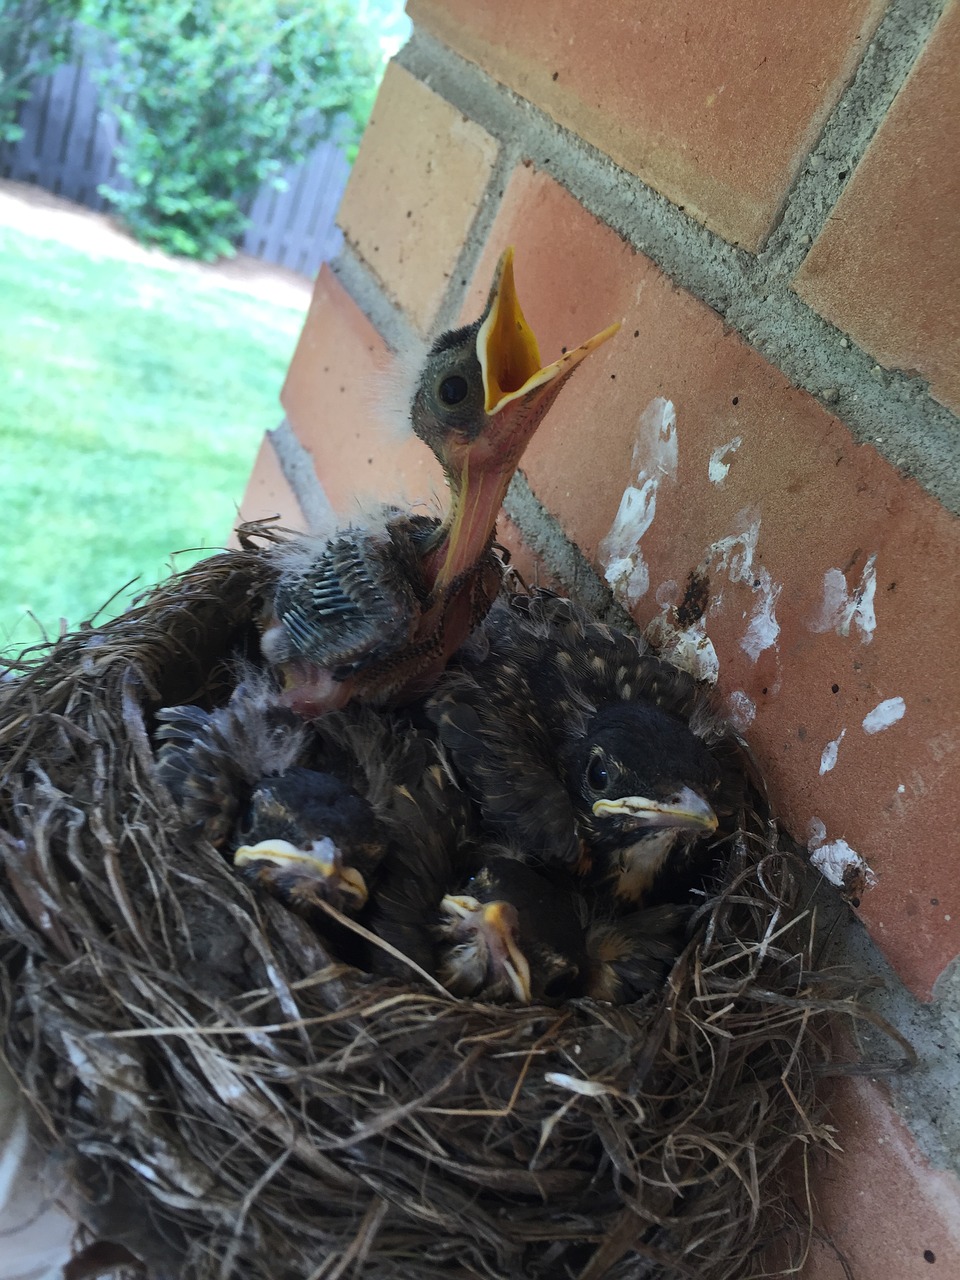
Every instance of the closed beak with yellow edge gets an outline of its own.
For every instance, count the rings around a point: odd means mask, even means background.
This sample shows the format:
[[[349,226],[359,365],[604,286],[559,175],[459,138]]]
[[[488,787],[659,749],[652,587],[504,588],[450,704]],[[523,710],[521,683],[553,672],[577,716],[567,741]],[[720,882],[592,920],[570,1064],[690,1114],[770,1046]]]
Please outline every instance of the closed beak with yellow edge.
[[[331,839],[312,841],[309,848],[301,848],[283,839],[269,839],[237,849],[233,856],[234,866],[269,887],[272,891],[292,905],[301,905],[318,898],[351,911],[360,911],[368,900],[368,890],[363,875],[353,867],[344,865],[340,851]]]
[[[689,787],[684,787],[678,794],[666,801],[658,801],[641,796],[629,796],[611,799],[600,799],[592,805],[593,814],[598,817],[617,817],[626,820],[638,829],[676,829],[706,834],[717,830],[718,819],[713,809],[705,799]]]

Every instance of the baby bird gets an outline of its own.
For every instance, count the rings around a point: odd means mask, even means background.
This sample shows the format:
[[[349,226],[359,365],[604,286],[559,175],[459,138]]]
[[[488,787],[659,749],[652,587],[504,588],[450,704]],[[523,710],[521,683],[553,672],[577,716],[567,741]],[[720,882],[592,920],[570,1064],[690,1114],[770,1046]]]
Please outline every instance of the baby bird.
[[[441,335],[424,360],[410,410],[413,429],[441,462],[450,491],[450,506],[441,522],[388,507],[370,528],[348,528],[327,541],[305,538],[291,543],[260,639],[264,657],[283,676],[286,703],[304,715],[317,716],[356,699],[381,704],[402,704],[426,690],[487,611],[501,586],[501,566],[491,547],[503,498],[526,446],[567,379],[582,360],[616,332],[615,324],[547,366],[541,365],[537,343],[522,314],[514,285],[512,249],[501,256],[484,313],[474,324]]]
[[[591,880],[603,882],[620,900],[632,904],[645,902],[671,854],[716,832],[719,821],[712,805],[721,783],[720,770],[704,744],[682,720],[650,701],[632,701],[602,706],[578,734],[571,735],[562,752],[565,790],[572,804],[575,827],[586,850]]]
[[[252,673],[234,692],[226,706],[209,712],[194,706],[169,707],[157,712],[158,773],[179,806],[187,835],[208,840],[231,855],[244,876],[300,910],[317,896],[354,915],[366,905],[374,878],[389,846],[390,831],[384,824],[396,783],[425,769],[429,745],[417,732],[363,706],[333,714],[309,725],[281,702],[277,692],[264,677]]]
[[[477,814],[466,793],[454,781],[441,755],[419,777],[396,789],[386,822],[394,835],[367,921],[373,932],[456,995],[488,1001],[550,1002],[578,992],[588,969],[581,906],[568,887],[556,885],[532,868],[511,847],[490,843],[477,824]],[[371,965],[377,971],[409,978],[409,972],[393,955],[372,952]]]
[[[568,600],[541,592],[497,602],[481,627],[488,651],[479,659],[464,653],[427,700],[427,712],[465,787],[477,798],[485,823],[549,865],[567,868],[610,890],[623,910],[653,903],[655,890],[681,851],[706,848],[722,823],[735,823],[745,798],[745,768],[742,745],[712,710],[708,694],[687,675],[647,652],[643,641],[592,620]]]
[[[553,1003],[578,994],[587,971],[588,959],[582,920],[575,896],[495,845],[478,850],[479,867],[455,893],[446,893],[440,903],[438,974],[443,985],[455,994],[492,1002]]]
[[[260,780],[253,789],[248,808],[238,833],[245,842],[233,852],[233,862],[245,879],[270,892],[303,914],[321,898],[349,914],[359,914],[369,899],[368,883],[386,852],[386,843],[371,804],[339,777],[296,766],[281,775]]]
[[[237,687],[225,706],[212,711],[191,704],[162,708],[156,713],[157,773],[177,803],[185,833],[223,848],[236,831],[241,815],[246,809],[254,787],[261,779],[280,775],[307,759],[311,737],[304,722],[280,702],[271,684],[254,673]]]

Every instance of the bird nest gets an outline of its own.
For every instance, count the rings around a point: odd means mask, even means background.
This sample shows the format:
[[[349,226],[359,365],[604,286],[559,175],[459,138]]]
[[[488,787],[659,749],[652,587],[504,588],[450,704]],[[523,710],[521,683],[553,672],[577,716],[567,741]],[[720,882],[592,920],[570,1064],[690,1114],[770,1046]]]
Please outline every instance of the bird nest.
[[[169,794],[156,777],[151,731],[159,706],[225,701],[238,655],[255,651],[254,619],[277,572],[275,547],[244,549],[214,556],[157,588],[116,621],[80,629],[21,661],[17,675],[0,686],[0,909],[4,1053],[27,1098],[69,1204],[91,1238],[122,1242],[151,1277],[331,1280],[335,1277],[698,1277],[759,1275],[774,1248],[796,1259],[804,1215],[784,1192],[791,1163],[831,1140],[819,1109],[818,1078],[837,1069],[836,1025],[858,1018],[855,988],[843,975],[817,969],[803,861],[783,847],[768,816],[757,812],[730,842],[724,875],[696,910],[691,936],[661,991],[622,1007],[581,999],[554,1007],[495,1006],[447,996],[416,980],[371,976],[339,960],[310,926],[274,899],[253,893],[212,845],[183,837]]]

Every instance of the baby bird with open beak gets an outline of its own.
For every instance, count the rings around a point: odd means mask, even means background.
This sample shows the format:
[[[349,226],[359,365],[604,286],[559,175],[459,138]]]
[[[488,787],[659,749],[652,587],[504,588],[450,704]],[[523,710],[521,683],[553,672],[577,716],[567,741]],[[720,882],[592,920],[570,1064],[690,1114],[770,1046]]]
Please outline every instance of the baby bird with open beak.
[[[511,248],[500,259],[484,313],[473,324],[441,335],[425,358],[409,410],[413,429],[439,459],[449,487],[449,508],[440,522],[387,507],[379,522],[367,528],[348,528],[326,540],[307,537],[291,542],[260,640],[264,656],[283,676],[287,705],[312,717],[356,700],[398,705],[424,692],[486,613],[501,585],[501,566],[491,547],[503,498],[527,444],[575,367],[618,329],[615,324],[545,367],[517,299]]]

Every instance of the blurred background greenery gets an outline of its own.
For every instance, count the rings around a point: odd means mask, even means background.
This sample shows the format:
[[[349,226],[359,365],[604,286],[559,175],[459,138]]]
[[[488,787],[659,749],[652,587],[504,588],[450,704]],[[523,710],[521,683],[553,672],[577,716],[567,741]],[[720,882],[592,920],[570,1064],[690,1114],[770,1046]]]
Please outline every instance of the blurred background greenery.
[[[136,583],[112,601],[108,614],[127,604],[133,591],[198,558],[201,552],[171,557],[172,552],[221,545],[228,536],[262,432],[279,421],[278,393],[303,320],[302,312],[226,290],[202,274],[109,257],[92,257],[81,249],[0,226],[0,504],[3,514],[0,590],[0,649],[35,642],[43,630],[55,637],[62,617],[72,627],[92,614],[135,578]]]
[[[127,254],[91,253],[52,232],[47,217],[35,231],[21,219],[0,229],[0,494],[4,512],[0,590],[0,650],[15,650],[90,617],[105,605],[105,617],[123,607],[136,590],[220,545],[229,533],[262,433],[280,420],[279,391],[300,329],[308,294],[295,304],[242,293],[195,269]],[[387,59],[410,30],[398,0],[0,0],[0,140],[17,140],[17,113],[34,80],[77,52],[77,42],[108,42],[110,51],[98,74],[104,101],[122,123],[117,172],[126,180],[109,194],[114,215],[139,240],[173,254],[211,259],[234,252],[251,192],[332,133],[350,155],[364,127]]]
[[[137,238],[177,253],[211,260],[230,253],[245,224],[244,206],[263,181],[305,158],[321,138],[335,136],[351,158],[367,120],[385,63],[410,29],[399,0],[0,0],[0,141],[18,138],[17,114],[35,79],[77,53],[90,53],[102,105],[120,123],[116,183],[103,188],[117,214]]]

